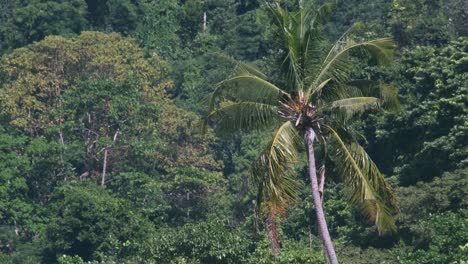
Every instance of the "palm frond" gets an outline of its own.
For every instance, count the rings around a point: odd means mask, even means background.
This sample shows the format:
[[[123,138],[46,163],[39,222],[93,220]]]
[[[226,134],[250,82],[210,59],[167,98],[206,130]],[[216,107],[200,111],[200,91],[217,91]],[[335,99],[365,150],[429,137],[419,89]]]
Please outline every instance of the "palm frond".
[[[302,51],[307,33],[307,29],[306,24],[309,17],[303,12],[291,12],[293,13],[287,12],[279,12],[283,15],[281,27],[282,31],[282,37],[286,50],[286,54],[283,60],[282,65],[283,71],[290,83],[294,84],[297,90],[302,88],[302,77],[304,74],[304,68],[303,61],[304,57]],[[278,4],[276,8],[281,8]]]
[[[362,211],[366,215],[375,223],[380,233],[393,232],[396,228],[394,223],[393,216],[398,210],[396,198],[393,191],[380,172],[375,164],[361,146],[357,143],[345,144],[336,131],[328,127],[337,144],[338,150],[335,156],[337,167],[346,184],[351,203],[357,205]]]
[[[210,105],[214,104],[216,99],[221,96],[224,98],[228,98],[232,100],[239,101],[245,100],[265,103],[273,105],[277,105],[281,96],[288,95],[278,87],[264,79],[258,77],[258,76],[247,74],[241,74],[243,75],[238,75],[218,83],[214,91],[210,96]]]
[[[397,88],[391,85],[375,82],[368,80],[355,80],[347,82],[346,85],[336,86],[331,89],[326,90],[321,98],[326,102],[325,109],[329,111],[340,120],[345,121],[362,113],[367,110],[376,109],[382,109],[390,111],[398,111],[400,107]]]
[[[315,28],[321,27],[322,25],[330,20],[332,13],[333,9],[335,8],[335,4],[331,3],[326,3],[322,5],[317,9],[315,16],[312,20],[312,27]]]
[[[322,94],[321,93],[321,90],[325,88],[325,86],[326,86],[333,80],[330,78],[323,81],[323,82],[318,85],[316,90],[318,95]]]
[[[251,170],[251,178],[254,184],[261,187],[263,194],[267,200],[271,201],[279,207],[283,207],[296,201],[299,188],[299,184],[297,180],[290,176],[290,171],[298,161],[298,148],[301,138],[294,126],[289,120],[280,126],[274,133],[273,138],[265,149],[254,163]]]
[[[228,101],[221,103],[220,107],[210,112],[207,117],[206,122],[210,120],[214,121],[215,128],[223,131],[230,132],[240,130],[262,129],[271,125],[276,121],[277,121],[278,113],[277,107],[263,103],[246,101],[240,102],[235,102]]]
[[[290,12],[284,9],[277,3],[269,6],[274,18],[274,22],[279,28],[279,33],[277,37],[283,42],[283,46],[285,50],[284,56],[282,60],[282,71],[288,81],[294,85],[293,89],[302,90],[305,78],[312,66],[317,64],[322,46],[323,39],[321,36],[321,25],[330,15],[331,5],[325,4],[316,11],[309,9],[302,8],[295,12]]]
[[[353,97],[351,98],[341,99],[332,102],[330,107],[332,111],[337,110],[344,114],[347,119],[357,114],[362,113],[367,110],[379,107],[379,99],[374,97]]]
[[[310,28],[308,32],[308,40],[307,47],[304,52],[304,75],[303,77],[305,85],[309,79],[308,77],[320,69],[322,62],[322,55],[323,51],[326,46],[326,42],[322,34],[323,26],[326,22],[328,22],[331,16],[331,13],[335,5],[334,4],[326,3],[319,7],[316,11],[311,17]]]
[[[358,42],[353,41],[350,37],[344,36],[344,38],[337,41],[330,49],[327,55],[324,59],[321,67],[314,77],[314,80],[307,90],[307,96],[317,92],[318,85],[327,79],[331,78],[334,82],[342,84],[346,83],[353,68],[349,61],[349,57],[351,52],[363,53],[368,55],[375,60],[379,64],[390,64],[393,60],[393,53],[395,46],[393,39],[389,38],[382,38],[370,41]]]
[[[272,109],[279,104],[280,98],[288,95],[273,84],[255,75],[244,74],[242,75],[238,75],[218,83],[214,91],[209,95],[208,102],[208,115],[205,119],[202,126],[203,130],[206,130],[206,127],[210,119],[216,118],[227,114],[226,110],[230,113],[229,115],[236,120],[240,118],[241,110],[232,105],[225,109],[216,109],[221,101],[225,103],[224,107],[227,107],[225,100],[227,99],[236,102],[247,102],[243,105],[247,105],[246,111],[253,110],[254,103],[259,103],[257,106],[262,109],[256,111],[257,115],[264,116],[260,114],[263,110]],[[232,117],[235,108],[238,117]],[[224,123],[223,122],[218,120],[218,122]],[[271,107],[267,107],[268,104]],[[248,117],[245,114],[244,117]],[[255,116],[251,116],[252,119]]]

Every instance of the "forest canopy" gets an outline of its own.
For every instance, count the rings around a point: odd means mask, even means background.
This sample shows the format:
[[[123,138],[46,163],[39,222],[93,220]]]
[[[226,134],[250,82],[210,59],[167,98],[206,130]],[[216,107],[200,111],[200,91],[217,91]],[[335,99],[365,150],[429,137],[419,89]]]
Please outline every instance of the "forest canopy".
[[[468,7],[463,0],[324,1],[202,0],[0,0],[0,263],[329,263],[334,263],[323,244],[318,206],[322,208],[339,263],[463,263],[468,261],[468,107]],[[319,205],[311,190],[310,173],[316,174],[323,185]],[[309,124],[317,136],[312,145],[303,145]],[[315,151],[316,169],[310,167],[311,148]],[[278,113],[283,123],[267,120]]]

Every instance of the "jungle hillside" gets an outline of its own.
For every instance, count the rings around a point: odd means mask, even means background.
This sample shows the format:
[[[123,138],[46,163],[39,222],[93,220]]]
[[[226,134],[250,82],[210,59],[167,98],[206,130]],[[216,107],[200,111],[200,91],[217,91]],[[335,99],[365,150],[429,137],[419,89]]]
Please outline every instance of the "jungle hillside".
[[[210,264],[225,263],[266,264],[330,264],[467,264],[468,260],[468,4],[462,0],[59,0],[0,0],[0,264],[135,264]]]

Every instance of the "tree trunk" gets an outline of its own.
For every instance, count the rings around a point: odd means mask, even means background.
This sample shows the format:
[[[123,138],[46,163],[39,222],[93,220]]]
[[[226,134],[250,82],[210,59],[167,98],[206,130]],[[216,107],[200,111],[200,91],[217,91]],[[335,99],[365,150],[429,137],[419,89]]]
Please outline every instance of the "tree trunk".
[[[270,241],[271,247],[271,251],[272,255],[276,258],[279,256],[281,248],[278,231],[277,219],[277,215],[275,211],[274,210],[270,210],[270,211],[267,218],[266,223],[267,234]]]
[[[336,253],[328,230],[321,199],[319,189],[318,183],[313,145],[315,138],[316,134],[312,128],[307,128],[305,136],[305,141],[308,151],[309,175],[310,176],[311,188],[316,214],[318,229],[320,236],[322,240],[326,255],[328,259],[331,264],[338,264]]]
[[[203,15],[203,33],[206,33],[206,29],[207,25],[206,27],[207,17],[206,12],[204,12]]]
[[[103,168],[101,182],[101,186],[105,186],[106,178],[107,166],[107,162],[108,156],[109,146],[104,149],[104,155]],[[117,129],[114,135],[113,139],[113,143],[114,145],[117,140],[117,137],[119,133],[119,129]]]
[[[325,176],[326,169],[325,168],[325,164],[322,164],[322,165],[319,170],[320,175],[319,184],[319,189],[320,197],[322,201],[322,206],[324,202],[324,194]]]
[[[108,148],[106,147],[104,150],[104,155],[103,168],[101,182],[101,186],[105,186],[106,177],[107,161],[108,152]]]

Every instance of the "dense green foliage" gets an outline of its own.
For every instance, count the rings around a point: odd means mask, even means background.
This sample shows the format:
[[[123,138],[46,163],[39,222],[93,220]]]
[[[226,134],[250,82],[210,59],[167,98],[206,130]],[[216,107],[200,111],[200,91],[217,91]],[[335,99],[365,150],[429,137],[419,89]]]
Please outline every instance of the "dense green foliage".
[[[303,156],[297,172],[301,190],[298,201],[280,220],[283,253],[275,261],[270,254],[262,216],[256,207],[256,190],[248,189],[249,167],[268,139],[264,133],[226,135],[209,130],[204,136],[199,133],[199,116],[206,113],[206,98],[218,82],[232,74],[233,62],[219,52],[255,64],[282,85],[284,81],[275,67],[282,53],[268,9],[261,0],[110,0],[102,1],[68,0],[0,0],[0,166],[0,263],[273,263],[324,263]],[[397,233],[380,237],[376,228],[358,211],[348,205],[342,197],[347,191],[342,184],[327,182],[325,197],[326,215],[341,263],[462,263],[468,261],[467,197],[468,193],[468,85],[468,8],[464,0],[411,0],[377,1],[336,0],[330,22],[323,28],[330,43],[351,25],[356,24],[355,38],[364,40],[392,35],[398,45],[397,59],[393,66],[383,69],[356,61],[354,78],[379,79],[398,87],[402,107],[399,112],[370,113],[365,120],[351,125],[363,134],[360,141],[396,190],[401,210],[396,219]],[[297,9],[299,0],[280,1],[291,10]],[[323,1],[303,1],[307,8],[318,8]],[[338,171],[327,165],[329,178],[337,177]],[[207,15],[207,30],[203,32],[203,13]]]
[[[400,93],[405,102],[405,110],[399,115],[386,115],[383,120],[378,120],[375,133],[375,144],[379,145],[388,146],[387,150],[393,152],[397,159],[381,161],[394,170],[403,184],[413,184],[420,180],[428,181],[446,171],[457,168],[466,168],[468,160],[468,153],[466,147],[468,140],[467,126],[468,118],[468,110],[466,106],[466,100],[468,76],[467,72],[468,66],[468,43],[466,38],[460,38],[449,43],[448,47],[438,48],[427,46],[418,46],[409,51],[403,52],[400,64],[390,76],[400,83]]]

